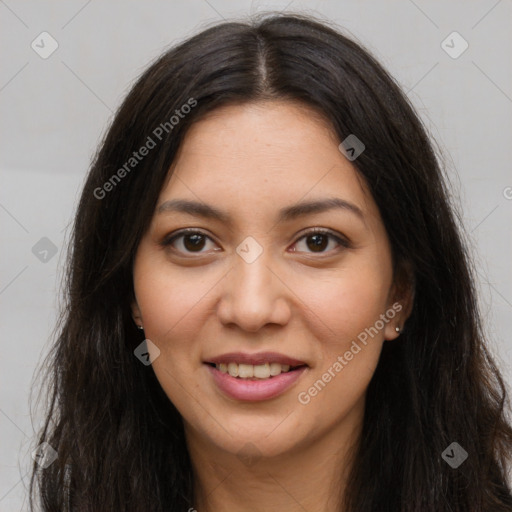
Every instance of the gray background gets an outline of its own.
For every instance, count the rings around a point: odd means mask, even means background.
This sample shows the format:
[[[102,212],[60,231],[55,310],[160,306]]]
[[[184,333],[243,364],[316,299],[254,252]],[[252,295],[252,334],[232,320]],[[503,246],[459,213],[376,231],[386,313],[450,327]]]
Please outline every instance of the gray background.
[[[402,85],[445,155],[456,198],[460,198],[462,216],[477,264],[481,305],[492,349],[503,369],[508,383],[512,382],[512,274],[511,270],[512,214],[511,134],[512,114],[512,69],[510,53],[512,46],[512,6],[510,0],[446,1],[407,0],[387,1],[280,1],[272,2],[212,0],[170,1],[83,1],[56,2],[0,0],[2,66],[0,73],[1,165],[0,214],[2,241],[0,287],[2,341],[0,403],[0,511],[26,510],[27,471],[41,414],[30,417],[29,392],[35,368],[49,345],[49,338],[56,319],[60,278],[64,259],[67,230],[90,159],[115,110],[136,76],[165,48],[213,22],[270,9],[317,13],[337,23],[374,53]],[[457,59],[450,57],[440,45],[454,30],[460,33],[470,46]],[[47,30],[60,46],[45,60],[31,48],[32,41],[42,46],[40,33]],[[36,250],[46,236],[57,249],[56,255]],[[461,42],[450,38],[446,43],[459,51]]]

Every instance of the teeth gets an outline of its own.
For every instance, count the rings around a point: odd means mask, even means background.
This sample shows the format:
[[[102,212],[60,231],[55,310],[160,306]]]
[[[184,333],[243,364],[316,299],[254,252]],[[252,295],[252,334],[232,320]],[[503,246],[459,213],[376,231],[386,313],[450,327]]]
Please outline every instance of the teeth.
[[[275,376],[280,374],[282,370],[282,365],[278,363],[271,363],[270,366],[270,375]],[[289,367],[289,365],[284,365],[285,370],[282,371],[288,371]]]
[[[290,371],[290,365],[282,365],[279,363],[267,363],[259,365],[239,364],[231,362],[227,364],[225,363],[216,364],[216,368],[223,373],[229,373],[230,376],[245,379],[253,378],[264,379]]]
[[[228,372],[232,377],[236,377],[238,376],[239,366],[238,364],[234,363],[229,363],[228,366]]]
[[[241,378],[252,378],[254,375],[254,367],[253,365],[245,364],[239,364],[238,367],[238,376]]]
[[[254,370],[254,377],[258,378],[263,379],[269,378],[271,374],[270,369],[270,363],[266,363],[262,365],[257,365],[253,366]]]

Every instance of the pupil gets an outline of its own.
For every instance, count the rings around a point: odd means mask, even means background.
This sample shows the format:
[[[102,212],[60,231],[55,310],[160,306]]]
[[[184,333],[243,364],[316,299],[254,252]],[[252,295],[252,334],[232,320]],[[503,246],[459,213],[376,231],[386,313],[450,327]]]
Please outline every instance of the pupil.
[[[325,249],[326,245],[327,238],[325,235],[321,234],[316,234],[308,237],[309,240],[315,240],[315,241],[312,245],[308,245],[310,249],[319,252],[316,250],[320,249],[321,250]]]
[[[191,234],[193,235],[188,235],[184,237],[184,244],[187,249],[187,250],[202,249],[202,248],[204,244],[204,238],[202,235],[198,234]],[[190,241],[193,241],[190,243],[186,243]]]

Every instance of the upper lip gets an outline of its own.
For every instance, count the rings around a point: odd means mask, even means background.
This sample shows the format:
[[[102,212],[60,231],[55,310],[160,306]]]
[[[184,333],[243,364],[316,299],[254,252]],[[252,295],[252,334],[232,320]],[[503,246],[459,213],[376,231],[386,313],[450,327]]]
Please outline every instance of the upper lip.
[[[238,363],[254,365],[260,365],[266,363],[279,363],[285,365],[289,365],[292,367],[306,365],[306,363],[300,360],[295,359],[285,355],[273,352],[263,352],[252,354],[240,352],[232,352],[209,358],[204,362],[217,364],[224,363]]]

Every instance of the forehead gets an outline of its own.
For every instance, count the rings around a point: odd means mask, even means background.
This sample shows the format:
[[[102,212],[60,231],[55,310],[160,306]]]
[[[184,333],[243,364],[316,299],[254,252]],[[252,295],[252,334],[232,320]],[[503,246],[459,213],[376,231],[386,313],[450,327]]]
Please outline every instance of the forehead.
[[[304,199],[312,200],[321,198],[337,196],[357,204],[361,210],[373,208],[368,192],[355,168],[338,149],[339,141],[328,121],[315,111],[305,106],[290,102],[267,101],[254,104],[232,105],[218,109],[192,125],[186,135],[171,167],[168,180],[161,193],[159,204],[174,198],[191,199],[222,205],[226,208],[238,204],[247,207],[270,208]]]

